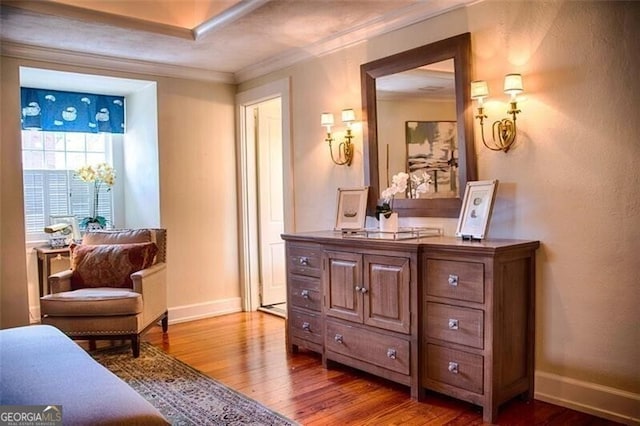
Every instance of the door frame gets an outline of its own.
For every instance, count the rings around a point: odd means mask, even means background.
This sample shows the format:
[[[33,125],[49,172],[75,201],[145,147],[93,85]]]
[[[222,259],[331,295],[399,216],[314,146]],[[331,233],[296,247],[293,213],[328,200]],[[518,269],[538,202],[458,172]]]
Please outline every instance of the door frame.
[[[236,97],[237,171],[239,224],[239,258],[242,307],[244,311],[256,311],[260,305],[259,288],[258,217],[256,197],[256,148],[249,143],[249,138],[246,131],[246,111],[254,105],[280,96],[281,102],[283,173],[284,231],[288,233],[295,231],[294,215],[293,154],[291,135],[290,78],[286,78],[238,93]]]

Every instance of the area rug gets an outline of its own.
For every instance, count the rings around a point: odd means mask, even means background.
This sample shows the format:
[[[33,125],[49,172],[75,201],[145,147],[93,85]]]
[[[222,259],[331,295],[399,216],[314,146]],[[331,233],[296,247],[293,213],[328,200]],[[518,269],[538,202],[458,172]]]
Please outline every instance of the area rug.
[[[264,425],[285,426],[298,424],[263,406],[259,403],[229,388],[169,355],[152,345],[143,341],[139,358],[132,358],[130,346],[96,350],[91,352],[92,357],[127,383],[159,410],[172,425]]]

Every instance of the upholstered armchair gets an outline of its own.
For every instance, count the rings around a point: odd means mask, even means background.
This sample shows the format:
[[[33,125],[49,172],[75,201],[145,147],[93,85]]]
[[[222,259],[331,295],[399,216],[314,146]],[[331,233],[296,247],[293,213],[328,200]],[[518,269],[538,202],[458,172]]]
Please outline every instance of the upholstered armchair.
[[[71,269],[49,276],[49,293],[40,299],[42,323],[55,326],[73,339],[89,340],[92,348],[97,340],[130,339],[134,358],[139,356],[141,334],[161,320],[163,332],[167,333],[168,321],[166,294],[166,229],[139,229],[137,230],[93,231],[84,235],[82,244],[71,244]]]

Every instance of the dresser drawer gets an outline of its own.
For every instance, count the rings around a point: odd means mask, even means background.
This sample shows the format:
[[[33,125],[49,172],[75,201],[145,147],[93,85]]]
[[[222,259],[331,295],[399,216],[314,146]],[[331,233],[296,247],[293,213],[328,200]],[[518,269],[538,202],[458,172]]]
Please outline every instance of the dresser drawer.
[[[484,303],[484,265],[481,263],[432,259],[427,259],[426,266],[427,295],[481,303]]]
[[[288,290],[292,307],[300,307],[314,310],[319,312],[321,309],[321,303],[320,280],[319,278],[294,275],[290,275],[288,279]]]
[[[426,303],[426,329],[428,337],[442,340],[481,349],[484,347],[484,312],[481,310],[459,307],[436,303]]]
[[[320,316],[315,314],[299,311],[294,309],[290,309],[288,319],[287,317],[289,331],[292,336],[315,343],[321,345],[323,341],[322,326],[322,322]]]
[[[287,245],[287,268],[289,273],[315,277],[319,278],[321,274],[322,251],[318,246],[312,245]]]
[[[325,344],[326,350],[337,353],[390,370],[406,375],[410,374],[410,345],[409,341],[396,337],[380,334],[363,329],[327,321],[326,326],[327,330]]]
[[[476,393],[483,394],[483,358],[482,356],[429,344],[427,347],[427,356],[426,377],[431,380],[443,383]]]

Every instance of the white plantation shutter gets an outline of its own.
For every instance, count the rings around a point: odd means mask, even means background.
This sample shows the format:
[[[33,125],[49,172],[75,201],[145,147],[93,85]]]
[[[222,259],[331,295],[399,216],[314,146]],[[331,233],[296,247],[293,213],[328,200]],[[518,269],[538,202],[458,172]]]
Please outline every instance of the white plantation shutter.
[[[27,240],[42,238],[30,238],[32,233],[39,235],[43,233],[43,229],[45,225],[44,216],[45,201],[44,188],[44,174],[42,171],[30,170],[25,170],[23,176],[24,191],[25,211],[25,220],[27,236]]]
[[[82,219],[91,215],[92,204],[93,200],[93,184],[89,184],[74,176],[74,172],[70,172],[70,180],[71,184],[70,195],[70,210],[80,223]],[[102,215],[106,218],[111,219],[111,215]],[[109,209],[111,204],[109,199]]]
[[[44,227],[50,224],[50,216],[66,216],[72,215],[76,217],[78,222],[91,214],[93,198],[93,184],[86,183],[77,178],[73,170],[23,170],[24,182],[25,218],[27,241],[33,241],[47,239],[47,234],[44,233]],[[107,219],[108,224],[112,224],[113,213],[111,192],[104,189],[100,193],[98,214]]]
[[[68,181],[67,172],[65,171],[59,171],[44,171],[44,180],[46,189],[44,192],[48,201],[48,212],[45,208],[46,217],[53,215],[69,215],[69,204],[67,199],[69,193],[67,179]]]

